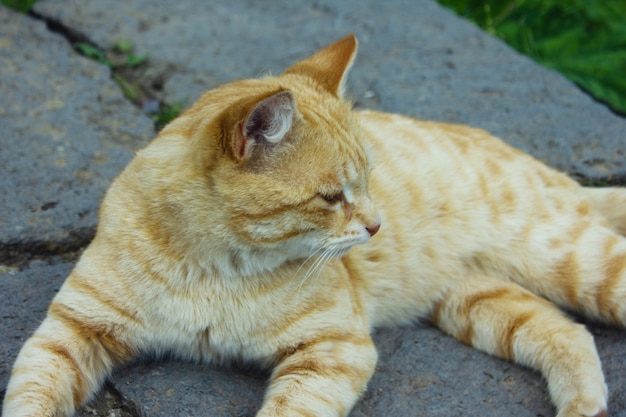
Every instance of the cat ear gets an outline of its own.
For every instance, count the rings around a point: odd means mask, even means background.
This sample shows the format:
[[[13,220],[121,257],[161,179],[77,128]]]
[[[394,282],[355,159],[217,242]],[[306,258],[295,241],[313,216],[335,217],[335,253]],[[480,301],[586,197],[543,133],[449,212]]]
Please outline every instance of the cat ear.
[[[296,111],[296,105],[294,97],[292,93],[288,91],[282,91],[264,99],[257,103],[247,115],[243,121],[238,127],[234,133],[233,146],[234,155],[240,160],[248,159],[252,154],[255,146],[281,143],[291,128]]]
[[[285,74],[298,74],[307,76],[314,79],[323,87],[332,94],[340,98],[344,97],[343,96],[345,82],[347,75],[356,55],[358,43],[354,33],[319,51],[310,57],[293,65],[285,71]]]

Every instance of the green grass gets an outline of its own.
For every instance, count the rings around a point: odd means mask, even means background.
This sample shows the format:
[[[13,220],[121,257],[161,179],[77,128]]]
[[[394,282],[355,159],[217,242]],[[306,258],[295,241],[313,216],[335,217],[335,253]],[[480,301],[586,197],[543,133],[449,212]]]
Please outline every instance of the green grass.
[[[459,14],[473,21],[486,31],[500,38],[518,51],[531,57],[538,62],[561,73],[598,100],[603,102],[616,112],[626,116],[626,0],[438,0],[441,4],[451,8]]]
[[[148,58],[148,54],[146,53],[139,55],[132,54],[134,47],[131,41],[122,40],[117,43],[107,52],[100,49],[96,46],[92,44],[84,42],[76,43],[74,46],[81,54],[111,68],[120,67],[125,67],[129,68],[136,67],[146,62]]]
[[[160,109],[158,113],[152,116],[155,124],[155,129],[158,131],[162,129],[166,125],[177,117],[181,112],[184,106],[184,101],[183,101],[172,104],[163,104]]]
[[[133,52],[135,46],[129,41],[124,40],[118,42],[106,51],[93,44],[85,42],[74,43],[74,47],[80,54],[112,69],[112,78],[118,85],[127,99],[137,104],[140,100],[141,96],[141,89],[137,84],[127,79],[119,73],[121,70],[133,68],[137,67],[145,63],[148,59],[148,54],[135,55]]]
[[[135,55],[133,42],[126,40],[121,40],[106,50],[104,50],[93,44],[84,42],[74,44],[75,49],[82,55],[112,69],[112,78],[120,88],[125,97],[136,105],[140,107],[143,100],[147,98],[146,95],[136,77],[126,71],[124,71],[138,67],[147,62],[148,58],[148,54]],[[160,102],[158,112],[151,114],[153,120],[157,131],[161,129],[180,114],[184,106],[184,102],[179,102],[171,104]]]
[[[0,4],[20,12],[25,13],[29,11],[32,6],[37,0],[0,0]]]

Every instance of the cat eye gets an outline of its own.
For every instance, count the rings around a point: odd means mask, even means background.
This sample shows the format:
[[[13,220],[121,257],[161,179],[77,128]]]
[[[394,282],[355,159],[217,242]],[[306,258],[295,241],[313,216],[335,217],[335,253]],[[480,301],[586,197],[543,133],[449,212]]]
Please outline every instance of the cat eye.
[[[328,195],[326,194],[319,194],[321,198],[325,200],[328,204],[335,204],[342,201],[344,197],[343,192],[340,192],[340,193]]]

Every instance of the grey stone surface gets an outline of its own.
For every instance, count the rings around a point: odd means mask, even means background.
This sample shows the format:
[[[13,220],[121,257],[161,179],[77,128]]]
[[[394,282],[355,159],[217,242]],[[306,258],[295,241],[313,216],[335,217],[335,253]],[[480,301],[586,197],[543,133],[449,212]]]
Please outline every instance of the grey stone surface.
[[[75,246],[91,236],[96,224],[99,201],[112,179],[132,157],[132,150],[147,143],[153,134],[152,122],[129,103],[111,80],[108,68],[77,55],[65,39],[48,31],[45,24],[0,7],[0,150],[0,244],[4,250],[0,257],[0,264],[14,251],[45,250],[54,251],[66,246]]]
[[[10,370],[21,346],[36,329],[45,316],[49,303],[54,296],[73,267],[73,264],[66,264],[50,265],[35,262],[23,271],[15,274],[10,273],[0,274],[0,389],[4,389],[9,380]]]
[[[116,384],[128,398],[141,405],[143,412],[149,417],[164,416],[173,417],[206,416],[253,417],[261,405],[265,386],[265,379],[261,373],[245,372],[234,369],[217,369],[213,367],[183,362],[155,362],[135,366],[117,374],[114,379]]]
[[[154,59],[168,62],[176,67],[165,82],[165,95],[171,101],[182,100],[193,101],[205,90],[227,81],[271,72],[276,73],[325,44],[355,30],[361,45],[349,86],[353,98],[364,107],[408,114],[421,118],[464,123],[486,128],[514,145],[575,176],[590,178],[613,176],[626,179],[626,121],[594,102],[561,76],[537,65],[430,0],[381,2],[375,0],[338,2],[330,0],[311,2],[283,0],[270,2],[217,0],[211,1],[127,0],[110,7],[109,2],[68,2],[64,0],[43,0],[36,4],[37,10],[85,32],[102,45],[110,45],[120,38],[132,39],[139,51],[150,53]]]
[[[314,2],[279,0],[271,2],[245,1],[157,0],[95,1],[39,0],[35,10],[81,32],[105,47],[123,38],[133,41],[138,53],[149,53],[153,67],[168,68],[162,93],[169,102],[186,99],[189,104],[205,90],[233,79],[283,71],[286,66],[353,30],[362,45],[347,88],[358,106],[408,114],[422,118],[466,123],[489,130],[556,167],[582,177],[626,177],[626,121],[594,102],[557,74],[541,68],[429,0],[377,2],[373,0],[337,2],[326,0]],[[153,132],[150,121],[126,102],[109,76],[108,69],[76,55],[64,39],[48,31],[43,23],[0,8],[0,263],[16,255],[7,249],[26,252],[67,245],[76,237],[94,230],[98,202],[109,182]],[[374,336],[380,352],[379,368],[363,398],[350,416],[552,416],[554,412],[540,375],[470,349],[430,327],[380,330]],[[193,416],[252,416],[262,400],[265,379],[257,373],[169,361],[136,364],[112,375],[110,389],[100,396],[105,411],[82,410],[80,415],[121,415],[106,410],[107,394],[121,394],[122,400],[137,405],[148,417]],[[52,266],[59,258],[47,258],[11,275],[0,264],[0,389],[4,388],[18,349],[43,318],[48,304],[73,265],[65,263]],[[626,416],[626,353],[624,331],[593,326],[611,392],[611,416]]]

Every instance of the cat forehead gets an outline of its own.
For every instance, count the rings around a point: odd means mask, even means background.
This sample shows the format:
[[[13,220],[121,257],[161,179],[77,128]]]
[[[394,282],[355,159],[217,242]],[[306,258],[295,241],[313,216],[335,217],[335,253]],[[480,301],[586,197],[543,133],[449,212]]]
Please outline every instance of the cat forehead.
[[[363,179],[363,175],[367,173],[372,169],[373,157],[371,148],[367,142],[363,141],[360,135],[361,131],[357,130],[350,134],[348,138],[343,138],[337,151],[342,155],[341,168],[339,174],[343,184],[357,183]]]
[[[303,184],[307,184],[314,190],[324,189],[326,193],[334,194],[342,191],[348,202],[353,202],[356,192],[367,188],[367,182],[369,177],[370,161],[367,154],[362,146],[355,142],[348,144],[337,138],[317,141],[315,137],[309,137],[311,142],[304,152],[296,152],[298,156],[290,160],[291,169],[286,171],[288,175],[287,182],[292,182],[295,174]]]
[[[324,111],[330,109],[327,107],[317,114],[318,119],[314,123],[319,130],[320,136],[324,136],[323,142],[327,142],[321,146],[327,146],[339,155],[346,178],[351,180],[358,176],[359,171],[369,168],[371,156],[371,150],[369,144],[364,137],[364,133],[357,119],[350,109],[346,112],[344,108],[334,114],[330,113],[326,115]],[[346,104],[342,103],[342,107]]]
[[[371,162],[367,153],[363,149],[359,149],[359,152],[355,152],[351,155],[343,155],[346,157],[342,161],[337,172],[337,180],[342,189],[347,200],[351,202],[355,187],[361,187],[363,182],[367,180],[369,172],[371,168]]]
[[[360,177],[360,173],[365,167],[362,166],[358,168],[354,160],[348,160],[343,164],[342,183],[347,184],[353,183],[358,181]]]

